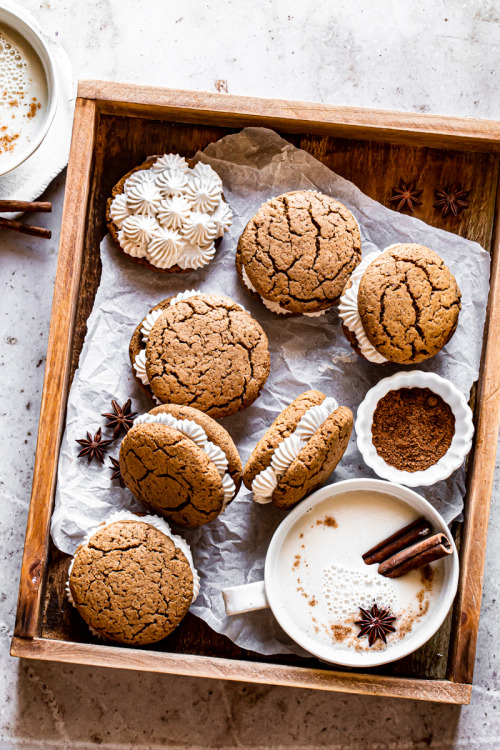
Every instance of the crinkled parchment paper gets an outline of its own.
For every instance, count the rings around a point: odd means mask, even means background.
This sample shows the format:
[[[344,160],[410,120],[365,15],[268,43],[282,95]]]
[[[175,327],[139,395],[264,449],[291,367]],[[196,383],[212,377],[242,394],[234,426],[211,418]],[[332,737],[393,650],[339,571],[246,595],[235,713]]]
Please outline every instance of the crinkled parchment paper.
[[[489,255],[477,244],[392,211],[364,195],[353,184],[335,174],[303,150],[299,150],[271,130],[250,127],[210,145],[195,157],[211,165],[223,179],[225,196],[235,215],[230,232],[225,236],[214,260],[203,270],[180,276],[155,274],[128,261],[114,247],[108,236],[101,245],[102,277],[88,325],[88,332],[68,400],[66,429],[61,446],[55,511],[52,520],[52,539],[61,550],[71,554],[88,529],[119,508],[140,509],[128,490],[110,482],[110,469],[78,459],[76,439],[106,423],[100,413],[109,411],[111,397],[122,403],[131,396],[136,411],[144,412],[153,406],[134,381],[128,357],[129,340],[139,320],[161,299],[187,289],[226,294],[240,303],[258,319],[270,339],[271,373],[260,397],[250,408],[222,421],[236,442],[244,464],[257,441],[284,406],[306,389],[317,388],[355,411],[369,387],[401,368],[397,365],[376,366],[355,355],[342,334],[336,309],[319,318],[276,316],[247,295],[241,286],[234,268],[235,247],[243,228],[264,200],[292,189],[317,189],[341,200],[351,209],[361,226],[363,255],[396,242],[416,242],[432,247],[453,270],[462,292],[462,309],[456,334],[440,354],[417,366],[449,378],[467,397],[477,377],[488,290]],[[202,580],[201,593],[191,609],[215,630],[226,635],[240,646],[264,654],[296,652],[268,610],[229,618],[225,616],[221,590],[226,587],[261,579],[267,544],[284,514],[272,506],[256,506],[245,488],[219,519],[200,529],[180,531],[192,545],[194,558]],[[446,481],[420,491],[449,521],[461,512],[465,487],[463,468]],[[364,465],[352,437],[349,448],[330,481],[374,474]],[[109,452],[118,457],[119,442]]]

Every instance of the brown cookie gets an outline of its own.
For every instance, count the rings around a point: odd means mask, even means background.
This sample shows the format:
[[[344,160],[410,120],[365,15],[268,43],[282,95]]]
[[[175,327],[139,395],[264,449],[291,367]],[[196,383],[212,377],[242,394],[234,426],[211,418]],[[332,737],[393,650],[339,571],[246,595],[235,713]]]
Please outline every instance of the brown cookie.
[[[239,240],[236,257],[236,267],[242,283],[250,294],[279,305],[290,313],[301,314],[318,312],[328,309],[337,302],[350,275],[361,259],[361,240],[358,226],[352,214],[343,204],[327,195],[307,190],[301,190],[284,194],[266,202],[248,223]],[[252,288],[245,281],[245,273]]]
[[[120,450],[120,468],[123,481],[138,500],[149,509],[182,526],[197,527],[213,521],[235,497],[240,487],[242,469],[238,451],[226,430],[212,419],[194,408],[169,404],[157,407],[144,417],[149,419],[166,415],[166,422],[136,423],[123,439]],[[210,441],[212,453],[207,454],[206,440]],[[168,415],[184,423],[174,425]],[[213,448],[220,449],[215,458]]]
[[[366,334],[373,347],[389,361],[404,364],[418,363],[435,355],[451,338],[457,326],[460,309],[460,291],[453,275],[438,255],[427,247],[415,244],[400,244],[385,251],[369,264],[359,283],[358,300],[359,314]]]
[[[179,274],[193,272],[192,268],[183,269],[177,264],[167,268],[161,268],[151,263],[145,258],[135,257],[125,252],[120,243],[118,236],[119,228],[111,217],[110,207],[116,196],[124,193],[125,182],[133,174],[140,171],[149,171],[158,158],[157,155],[149,158],[141,164],[135,167],[125,174],[115,185],[112,190],[110,198],[108,198],[106,206],[106,220],[109,232],[115,245],[127,259],[141,266],[149,269],[157,273],[166,274],[170,274],[175,273]],[[190,159],[186,158],[186,162],[191,170],[196,164]],[[222,237],[217,237],[214,242],[217,249],[222,241]]]
[[[283,509],[290,509],[326,481],[337,465],[347,448],[353,424],[352,412],[346,407],[338,407],[328,399],[322,412],[319,408],[325,401],[325,395],[318,391],[312,390],[304,393],[292,402],[277,418],[254,449],[244,469],[243,480],[246,487],[252,489],[257,502],[270,502]],[[283,451],[286,443],[301,438],[299,442]],[[267,496],[262,495],[262,480],[265,480]],[[286,463],[281,463],[286,452]]]
[[[130,358],[137,378],[137,356],[143,356],[148,386],[160,402],[192,406],[214,417],[224,417],[249,406],[258,396],[269,374],[270,362],[267,337],[258,323],[239,305],[228,298],[216,295],[197,294],[172,304],[167,299],[154,308],[166,310],[152,327],[145,346],[141,332],[145,318],[133,334],[130,347]]]
[[[131,645],[155,643],[171,633],[187,613],[193,597],[193,573],[189,562],[183,552],[175,546],[174,541],[150,524],[141,521],[123,520],[106,525],[96,531],[88,542],[78,548],[73,561],[69,579],[69,589],[75,606],[88,625],[100,635],[109,640]]]

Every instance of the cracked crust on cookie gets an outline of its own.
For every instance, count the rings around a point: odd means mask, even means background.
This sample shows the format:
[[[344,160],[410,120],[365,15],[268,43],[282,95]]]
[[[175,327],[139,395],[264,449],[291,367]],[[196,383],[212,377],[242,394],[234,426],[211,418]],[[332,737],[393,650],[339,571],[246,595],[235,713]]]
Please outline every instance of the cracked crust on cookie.
[[[153,644],[169,635],[186,615],[192,600],[193,592],[193,575],[190,565],[183,552],[177,548],[172,540],[156,528],[145,522],[124,520],[109,524],[96,532],[86,545],[79,548],[76,552],[69,582],[71,594],[77,609],[87,624],[108,640],[131,645]]]
[[[272,457],[279,444],[286,438],[293,433],[302,417],[310,408],[323,402],[325,398],[324,394],[316,390],[309,390],[299,396],[281,412],[254,448],[244,468],[243,479],[244,484],[250,491],[255,477],[262,471],[270,465]]]
[[[125,436],[120,447],[120,471],[125,484],[136,498],[148,509],[182,526],[197,527],[213,521],[221,512],[224,501],[222,479],[215,465],[206,453],[190,439],[175,429],[159,423],[135,424]]]
[[[359,312],[367,337],[375,348],[390,361],[403,364],[418,363],[435,355],[451,338],[457,326],[460,309],[460,291],[453,275],[438,255],[426,247],[415,244],[402,244],[385,252],[370,264],[361,279],[358,295]]]
[[[338,302],[348,278],[361,259],[361,241],[358,226],[352,214],[341,202],[323,194],[304,190],[287,193],[264,203],[247,225],[240,238],[237,251],[237,268],[240,275],[243,266],[259,295],[268,300],[276,302],[292,313],[316,312],[327,309]]]
[[[250,405],[258,396],[270,372],[270,361],[267,336],[255,319],[232,300],[218,295],[202,294],[165,307],[165,312],[153,326],[146,347],[146,368],[152,391],[160,401],[194,407],[214,417],[228,416]],[[131,345],[131,359],[137,352],[137,337],[135,333]]]

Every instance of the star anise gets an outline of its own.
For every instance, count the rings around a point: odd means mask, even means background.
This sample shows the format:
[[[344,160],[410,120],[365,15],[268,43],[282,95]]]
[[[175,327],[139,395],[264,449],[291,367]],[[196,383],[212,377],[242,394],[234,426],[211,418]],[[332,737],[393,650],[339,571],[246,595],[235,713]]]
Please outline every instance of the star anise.
[[[419,198],[423,191],[416,189],[416,180],[413,180],[411,183],[407,184],[400,178],[399,187],[393,187],[393,195],[389,200],[392,202],[397,202],[396,210],[399,211],[406,209],[413,213],[415,205],[421,205],[422,201]]]
[[[435,208],[441,209],[442,216],[445,217],[450,213],[456,217],[462,211],[468,207],[468,201],[466,200],[470,192],[462,189],[461,185],[455,184],[450,188],[446,188],[442,190],[436,190],[435,195],[438,200],[433,204]]]
[[[392,616],[387,608],[379,610],[377,603],[373,605],[370,611],[366,610],[360,607],[360,611],[362,615],[361,619],[354,624],[361,626],[357,638],[368,635],[369,648],[373,645],[378,638],[387,643],[386,633],[395,632],[393,625],[397,618]]]
[[[125,484],[121,474],[119,460],[112,457],[110,457],[111,465],[110,467],[113,471],[111,478],[112,482],[114,480],[118,481],[121,487],[124,488]]]
[[[104,463],[104,456],[107,451],[108,446],[114,441],[110,440],[102,440],[102,432],[100,427],[93,437],[88,431],[86,439],[79,439],[75,441],[82,446],[82,450],[78,453],[78,458],[88,456],[89,465],[94,457],[102,464]]]
[[[101,414],[108,419],[107,428],[114,428],[113,435],[113,439],[117,438],[122,430],[127,433],[133,425],[134,418],[138,415],[135,413],[131,412],[131,401],[129,398],[122,407],[120,406],[116,400],[112,400],[111,404],[114,412]]]

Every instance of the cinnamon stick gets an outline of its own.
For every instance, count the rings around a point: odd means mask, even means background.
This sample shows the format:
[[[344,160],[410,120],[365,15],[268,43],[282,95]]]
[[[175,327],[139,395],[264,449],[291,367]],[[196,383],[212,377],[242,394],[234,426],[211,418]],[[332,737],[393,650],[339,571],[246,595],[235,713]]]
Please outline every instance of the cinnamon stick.
[[[40,201],[31,201],[9,200],[0,200],[0,213],[19,212],[17,211],[28,212],[52,212],[52,205],[50,202]]]
[[[367,565],[382,562],[405,548],[427,536],[431,533],[431,526],[425,518],[421,517],[414,521],[373,547],[361,557]]]
[[[386,577],[393,578],[400,577],[413,570],[418,569],[430,563],[449,555],[453,552],[451,543],[444,534],[439,533],[397,553],[380,564],[378,568],[378,573]]]
[[[5,219],[0,217],[0,228],[4,228],[8,229],[29,235],[35,236],[47,239],[51,239],[51,231],[44,228],[29,225],[10,219]]]

